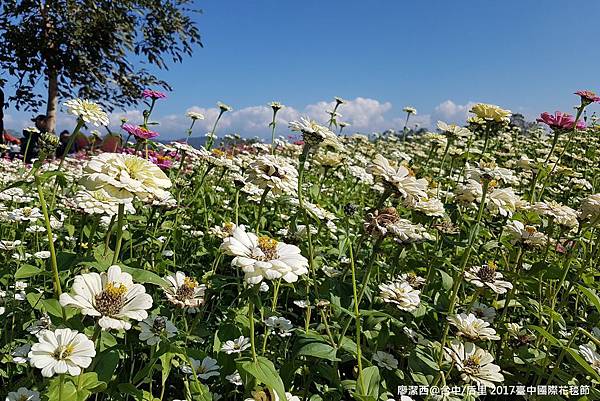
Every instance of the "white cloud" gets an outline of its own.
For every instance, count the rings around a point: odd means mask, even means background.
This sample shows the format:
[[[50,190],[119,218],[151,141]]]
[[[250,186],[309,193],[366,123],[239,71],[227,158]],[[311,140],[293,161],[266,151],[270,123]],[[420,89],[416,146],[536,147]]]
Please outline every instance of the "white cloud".
[[[346,132],[357,132],[369,133],[375,131],[382,131],[390,128],[400,130],[404,127],[406,115],[400,106],[394,107],[391,102],[362,97],[347,100],[337,109],[342,116],[339,120],[352,124]],[[272,118],[272,109],[265,104],[240,108],[224,113],[217,128],[217,136],[234,133],[247,137],[257,136],[263,138],[271,137],[269,125]],[[180,113],[161,115],[159,107],[151,120],[161,123],[153,128],[160,133],[162,139],[176,139],[185,137],[191,121],[185,114],[189,111],[202,113],[206,120],[198,120],[194,126],[193,136],[202,136],[211,130],[220,110],[216,107],[192,106]],[[425,109],[410,117],[409,126],[414,127],[432,128],[439,119],[451,123],[464,124],[469,110],[475,103],[470,101],[465,104],[459,104],[449,99],[434,107],[429,113]],[[305,115],[325,124],[329,117],[327,110],[333,109],[336,101],[319,101],[300,108],[288,106],[279,111],[277,115],[277,135],[290,135],[287,125],[289,121],[296,120]],[[142,110],[133,109],[110,114],[111,126],[114,129],[119,127],[122,117],[133,123],[141,123],[143,119]],[[15,115],[5,115],[6,126],[20,132],[21,129],[30,124],[24,114],[19,113]],[[72,129],[75,124],[75,117],[58,112],[57,121],[57,130]]]
[[[468,113],[472,106],[477,103],[470,101],[466,104],[462,105],[454,103],[452,100],[446,100],[435,107],[433,114],[436,118],[445,122],[463,124],[468,117]]]

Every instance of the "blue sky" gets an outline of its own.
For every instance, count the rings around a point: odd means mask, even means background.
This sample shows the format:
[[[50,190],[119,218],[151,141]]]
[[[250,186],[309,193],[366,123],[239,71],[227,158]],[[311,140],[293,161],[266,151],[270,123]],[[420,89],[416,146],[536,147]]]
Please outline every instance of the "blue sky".
[[[467,0],[449,1],[351,0],[255,1],[197,0],[196,4],[204,13],[196,17],[205,47],[197,49],[192,57],[158,74],[173,86],[174,90],[158,109],[156,117],[163,122],[160,130],[164,137],[180,137],[187,126],[185,111],[191,109],[206,113],[207,120],[198,126],[197,136],[208,130],[216,111],[213,106],[219,99],[236,109],[225,118],[221,131],[266,136],[270,111],[265,106],[270,100],[277,100],[290,107],[282,115],[282,121],[306,114],[324,120],[323,111],[335,95],[351,101],[340,110],[344,120],[349,121],[355,130],[370,132],[390,127],[402,128],[404,105],[417,107],[418,116],[414,121],[427,126],[439,119],[462,122],[472,102],[494,103],[533,118],[543,111],[570,110],[579,101],[572,93],[579,88],[600,91],[600,54],[598,50],[600,1],[519,0],[501,1]],[[9,108],[10,121],[17,129],[28,116]],[[134,122],[141,114],[133,108],[123,112]],[[60,117],[59,124],[69,125],[69,118]],[[118,123],[118,112],[113,119]]]

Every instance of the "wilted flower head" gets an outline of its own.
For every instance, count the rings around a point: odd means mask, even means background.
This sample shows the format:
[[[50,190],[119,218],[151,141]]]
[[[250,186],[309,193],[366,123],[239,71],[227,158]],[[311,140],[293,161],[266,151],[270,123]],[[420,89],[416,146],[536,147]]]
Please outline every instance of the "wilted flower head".
[[[68,113],[76,116],[85,122],[90,123],[96,126],[109,126],[109,117],[101,108],[97,103],[77,98],[66,101],[64,104],[67,108]]]

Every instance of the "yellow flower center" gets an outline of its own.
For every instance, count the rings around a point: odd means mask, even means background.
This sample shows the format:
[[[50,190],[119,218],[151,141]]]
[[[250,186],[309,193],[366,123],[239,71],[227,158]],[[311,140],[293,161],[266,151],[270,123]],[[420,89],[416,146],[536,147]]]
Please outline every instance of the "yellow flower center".
[[[465,368],[474,373],[478,372],[480,368],[481,359],[478,356],[472,355],[465,360],[464,365]]]
[[[261,250],[264,254],[266,260],[272,260],[277,258],[277,250],[276,250],[278,242],[274,239],[267,236],[262,236],[258,238],[258,245]]]
[[[198,282],[194,279],[189,277],[185,277],[183,285],[182,285],[177,289],[176,296],[178,300],[183,301],[190,299],[194,297],[196,287],[198,286]]]
[[[59,360],[63,360],[67,358],[71,355],[74,350],[74,346],[71,344],[69,344],[65,346],[60,346],[54,351],[53,355],[54,359]]]
[[[95,296],[95,304],[96,308],[102,315],[113,316],[120,312],[125,302],[124,296],[127,291],[127,287],[120,283],[117,284],[110,282],[104,288],[102,292]]]
[[[479,270],[477,274],[478,278],[482,281],[485,282],[489,282],[491,283],[495,282],[496,272],[497,267],[494,261],[489,261],[487,265],[483,265]]]

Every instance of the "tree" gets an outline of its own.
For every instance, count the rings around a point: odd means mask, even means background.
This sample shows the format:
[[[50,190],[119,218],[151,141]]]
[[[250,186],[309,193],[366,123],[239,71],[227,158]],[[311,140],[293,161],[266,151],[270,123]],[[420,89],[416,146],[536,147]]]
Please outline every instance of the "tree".
[[[1,87],[0,90],[0,144],[4,144],[4,96],[5,96],[3,91]]]
[[[169,90],[169,85],[148,70],[147,65],[166,70],[168,61],[181,62],[184,55],[191,55],[194,44],[202,46],[200,35],[191,15],[200,11],[190,8],[191,0],[1,0],[0,6],[0,69],[15,79],[15,93],[8,99],[14,102],[16,108],[36,111],[44,104],[42,96],[35,91],[39,84],[45,81],[46,95],[46,113],[49,117],[51,130],[54,130],[58,98],[76,96],[97,101],[109,110],[134,104],[145,87],[156,86]]]

